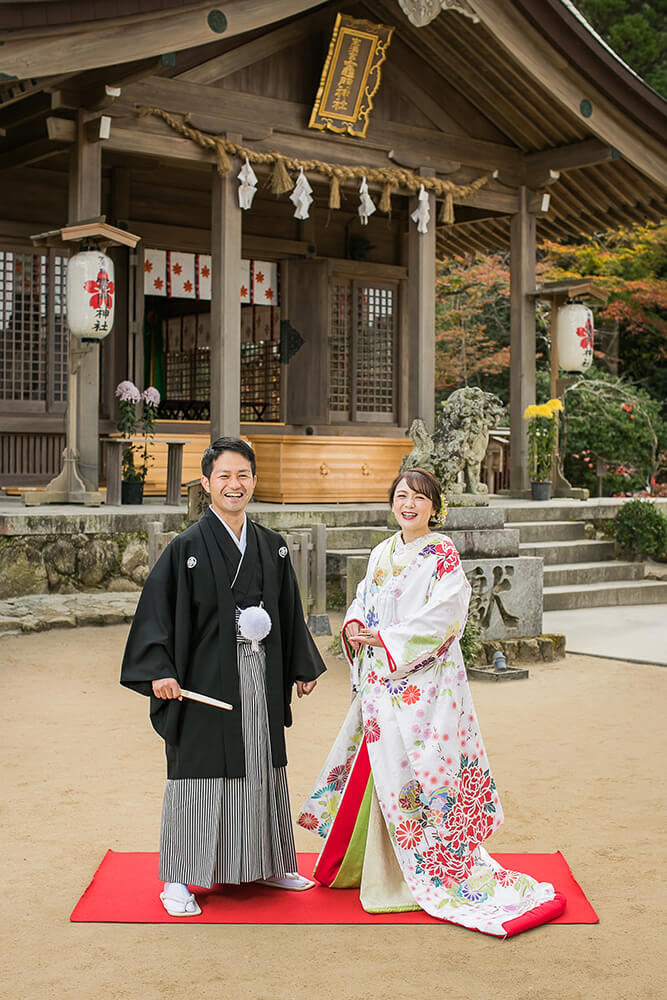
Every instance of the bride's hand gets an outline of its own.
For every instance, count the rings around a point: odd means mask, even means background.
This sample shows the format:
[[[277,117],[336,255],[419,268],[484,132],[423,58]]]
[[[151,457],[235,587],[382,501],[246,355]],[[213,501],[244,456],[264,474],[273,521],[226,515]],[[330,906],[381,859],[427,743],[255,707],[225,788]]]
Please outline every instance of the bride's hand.
[[[381,646],[382,644],[380,640],[378,630],[367,628],[361,628],[355,638],[357,642],[364,645]]]

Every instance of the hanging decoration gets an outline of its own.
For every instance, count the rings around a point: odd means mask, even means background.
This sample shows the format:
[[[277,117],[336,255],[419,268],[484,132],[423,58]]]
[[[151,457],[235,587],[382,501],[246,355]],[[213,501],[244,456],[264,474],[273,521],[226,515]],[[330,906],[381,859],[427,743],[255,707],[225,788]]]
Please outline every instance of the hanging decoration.
[[[360,203],[358,208],[358,212],[362,226],[368,224],[368,217],[376,211],[376,206],[369,195],[366,177],[363,177],[360,188]]]
[[[244,210],[250,209],[257,189],[257,177],[249,162],[247,155],[245,161],[237,177],[240,182],[238,195],[240,208]]]
[[[559,308],[557,316],[557,337],[558,363],[560,368],[568,372],[586,372],[590,367],[593,360],[593,344],[594,332],[592,311],[582,303],[570,303]]]
[[[421,184],[418,196],[418,205],[415,211],[411,213],[411,219],[417,224],[418,232],[422,234],[426,234],[428,230],[428,224],[430,220],[429,197],[423,184]]]
[[[301,168],[296,183],[292,192],[290,198],[295,207],[294,217],[300,220],[306,220],[309,216],[309,208],[313,200],[312,195],[312,189],[304,173],[303,168]]]
[[[112,259],[98,250],[84,250],[69,258],[67,273],[67,319],[70,332],[78,338],[98,341],[103,339],[112,331],[115,307],[114,267]]]
[[[202,254],[146,248],[144,252],[144,294],[170,298],[188,298],[203,301],[211,301],[212,260],[210,254]],[[241,260],[239,288],[240,302],[246,304],[277,306],[280,302],[280,268],[277,262],[254,260]],[[110,293],[113,297],[113,281]]]
[[[489,173],[464,186],[436,176],[424,177],[406,168],[396,166],[373,168],[361,165],[345,165],[313,159],[300,159],[288,156],[276,151],[260,152],[233,142],[224,136],[205,133],[191,125],[186,114],[179,120],[161,108],[138,106],[136,110],[140,117],[154,116],[164,121],[167,126],[215,155],[218,172],[223,176],[231,170],[230,155],[246,160],[253,166],[271,167],[269,188],[277,197],[293,190],[294,184],[290,172],[304,175],[304,182],[308,184],[305,173],[318,175],[330,182],[329,209],[340,209],[340,184],[354,185],[365,177],[368,184],[378,186],[381,190],[379,210],[388,214],[391,210],[391,196],[394,192],[415,194],[423,190],[444,201],[443,221],[449,224],[454,222],[453,199],[466,199],[486,185],[493,175]],[[307,207],[313,202],[311,197]]]

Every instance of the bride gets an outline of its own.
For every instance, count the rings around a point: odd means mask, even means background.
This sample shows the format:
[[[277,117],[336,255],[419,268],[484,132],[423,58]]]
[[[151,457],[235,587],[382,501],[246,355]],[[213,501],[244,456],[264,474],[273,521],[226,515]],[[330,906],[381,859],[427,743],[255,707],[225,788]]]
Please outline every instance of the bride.
[[[527,875],[501,868],[480,845],[502,824],[503,814],[477,721],[460,648],[471,591],[452,540],[431,528],[445,512],[439,482],[428,471],[414,468],[395,478],[388,496],[400,530],[371,551],[366,574],[345,617],[342,633],[343,647],[350,666],[355,698],[318,780],[299,817],[300,825],[326,838],[313,877],[330,888],[359,887],[362,906],[371,913],[422,909],[438,918],[503,938],[555,918],[565,909],[565,900],[549,883],[539,883]]]

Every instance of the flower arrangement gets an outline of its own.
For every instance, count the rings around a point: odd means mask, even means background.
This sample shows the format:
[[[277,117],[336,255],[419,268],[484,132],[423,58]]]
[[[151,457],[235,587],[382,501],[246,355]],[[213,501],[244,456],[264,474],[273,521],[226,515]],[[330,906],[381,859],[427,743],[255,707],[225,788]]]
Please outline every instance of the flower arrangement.
[[[553,461],[557,446],[558,430],[558,413],[564,409],[560,398],[550,399],[547,403],[527,407],[523,415],[528,422],[529,453],[530,469],[534,482],[547,482],[551,480]]]
[[[143,443],[128,443],[122,454],[122,478],[124,482],[145,482],[150,462],[148,443],[155,435],[155,424],[160,398],[158,390],[151,385],[141,393],[133,382],[128,380],[120,382],[114,394],[119,398],[120,417],[117,426],[123,437],[131,438],[139,435],[143,436]],[[142,404],[141,417],[139,417],[138,408]]]

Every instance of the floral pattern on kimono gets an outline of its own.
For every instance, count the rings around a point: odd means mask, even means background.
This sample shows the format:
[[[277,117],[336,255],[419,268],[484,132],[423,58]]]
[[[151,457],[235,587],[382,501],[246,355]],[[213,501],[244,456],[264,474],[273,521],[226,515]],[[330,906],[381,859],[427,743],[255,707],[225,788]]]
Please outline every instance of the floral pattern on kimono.
[[[431,915],[504,937],[502,924],[555,897],[553,887],[522,874],[503,870],[480,846],[503,822],[503,814],[472,701],[459,642],[466,623],[470,589],[454,545],[445,535],[429,534],[405,545],[398,534],[378,545],[371,554],[367,572],[346,615],[342,641],[349,662],[356,696],[315,786],[300,815],[299,824],[327,838],[362,740],[368,749],[374,787],[394,852],[414,900]],[[345,627],[353,620],[378,630],[381,647],[362,646],[356,655],[345,637]]]

